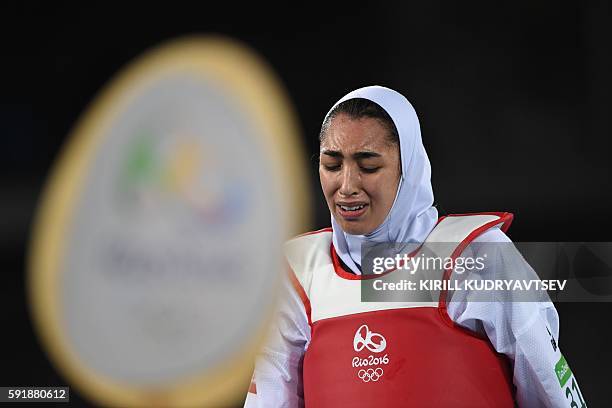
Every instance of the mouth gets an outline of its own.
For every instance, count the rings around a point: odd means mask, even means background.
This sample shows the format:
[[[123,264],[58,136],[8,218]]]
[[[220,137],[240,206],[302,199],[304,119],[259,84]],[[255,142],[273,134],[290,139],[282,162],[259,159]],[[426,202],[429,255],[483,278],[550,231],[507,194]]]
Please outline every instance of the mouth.
[[[344,219],[349,220],[356,220],[364,214],[368,208],[368,204],[364,203],[344,203],[340,204],[336,204],[337,211]]]

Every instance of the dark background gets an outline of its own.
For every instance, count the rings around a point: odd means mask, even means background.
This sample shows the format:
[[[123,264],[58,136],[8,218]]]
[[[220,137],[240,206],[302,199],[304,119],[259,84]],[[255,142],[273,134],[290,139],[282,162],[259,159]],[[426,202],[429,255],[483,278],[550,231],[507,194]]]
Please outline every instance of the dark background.
[[[612,241],[610,210],[612,202],[610,151],[612,131],[610,116],[612,21],[609,3],[599,2],[552,3],[528,2],[491,7],[488,3],[423,2],[413,5],[371,3],[315,7],[286,3],[273,8],[231,2],[226,8],[206,2],[188,3],[178,2],[92,5],[45,2],[4,3],[0,8],[0,166],[2,343],[0,385],[65,385],[64,381],[51,367],[33,334],[24,300],[24,255],[37,199],[54,160],[73,124],[95,95],[118,70],[149,47],[179,35],[195,33],[219,33],[235,37],[257,50],[276,70],[296,106],[309,155],[318,152],[317,134],[324,114],[339,97],[358,86],[382,84],[400,91],[412,102],[420,116],[423,138],[432,163],[434,191],[440,213],[511,210],[517,216],[509,234],[514,241]],[[591,407],[605,405],[611,359],[612,332],[607,328],[612,305],[603,303],[557,304],[561,320],[561,346]],[[315,202],[317,227],[328,226],[328,214],[322,198]],[[313,161],[311,189],[320,198],[316,168]],[[83,402],[73,390],[72,402]]]

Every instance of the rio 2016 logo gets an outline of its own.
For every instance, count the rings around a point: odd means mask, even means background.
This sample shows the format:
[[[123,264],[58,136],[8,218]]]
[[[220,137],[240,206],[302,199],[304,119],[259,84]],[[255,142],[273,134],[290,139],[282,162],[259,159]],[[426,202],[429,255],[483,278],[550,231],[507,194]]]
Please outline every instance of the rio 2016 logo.
[[[354,336],[353,343],[354,351],[359,352],[366,349],[374,353],[381,353],[387,348],[387,342],[384,336],[378,333],[372,332],[367,325],[364,324],[358,328]],[[358,356],[353,357],[352,362],[352,367],[361,367],[368,366],[385,365],[389,364],[389,358],[387,354],[383,356],[376,357],[372,354],[365,358],[361,358]],[[360,369],[356,375],[365,383],[378,381],[384,373],[381,367],[374,368]]]
[[[356,333],[355,333],[353,345],[356,352],[362,351],[364,347],[371,351],[375,353],[379,353],[385,350],[386,346],[386,339],[381,335],[377,333],[370,331],[368,326],[364,324],[365,325],[360,326]]]

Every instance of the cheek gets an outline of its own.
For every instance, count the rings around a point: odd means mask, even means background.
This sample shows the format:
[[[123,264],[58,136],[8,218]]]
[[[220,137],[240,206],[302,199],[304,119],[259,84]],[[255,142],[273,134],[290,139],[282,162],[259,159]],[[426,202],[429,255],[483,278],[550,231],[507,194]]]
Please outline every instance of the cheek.
[[[392,204],[396,194],[399,180],[394,178],[394,174],[381,174],[374,177],[370,178],[364,188],[370,198],[378,203],[380,207],[390,207]]]
[[[334,189],[333,184],[333,180],[329,175],[322,171],[319,171],[320,182],[322,190],[327,200],[328,199],[329,199],[332,194],[333,196]]]
[[[390,178],[385,188],[385,202],[389,209],[390,209],[396,196],[399,183],[399,176],[396,178]]]

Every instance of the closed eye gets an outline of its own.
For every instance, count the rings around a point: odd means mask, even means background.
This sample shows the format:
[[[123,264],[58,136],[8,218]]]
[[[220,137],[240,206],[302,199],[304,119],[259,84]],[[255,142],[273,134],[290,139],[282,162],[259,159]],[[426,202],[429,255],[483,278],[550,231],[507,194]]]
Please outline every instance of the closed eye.
[[[334,171],[339,171],[341,166],[339,165],[323,165],[323,166],[327,171],[336,172]]]

